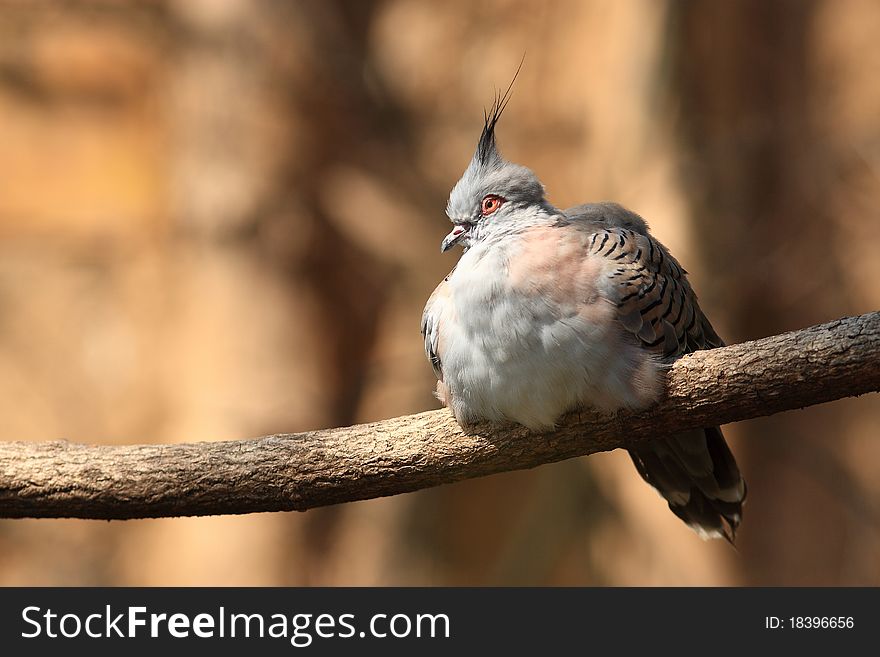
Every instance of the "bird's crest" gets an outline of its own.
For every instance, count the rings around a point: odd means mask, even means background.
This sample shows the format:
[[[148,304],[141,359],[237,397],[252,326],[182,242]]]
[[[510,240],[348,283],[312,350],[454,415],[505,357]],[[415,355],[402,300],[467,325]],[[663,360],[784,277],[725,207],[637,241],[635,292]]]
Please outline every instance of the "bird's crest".
[[[506,90],[496,91],[493,103],[489,109],[484,111],[484,124],[475,152],[463,174],[451,191],[446,211],[453,224],[473,224],[485,217],[481,204],[487,195],[494,195],[506,201],[517,201],[539,202],[543,196],[543,187],[531,171],[524,167],[505,161],[496,146],[495,128],[511,97],[511,91],[523,64],[523,58]]]
[[[495,132],[495,127],[510,99],[512,89],[524,62],[524,55],[510,83],[503,94],[498,90],[492,105],[489,110],[484,110],[484,125],[474,158],[482,167],[499,161],[501,157],[496,145]]]

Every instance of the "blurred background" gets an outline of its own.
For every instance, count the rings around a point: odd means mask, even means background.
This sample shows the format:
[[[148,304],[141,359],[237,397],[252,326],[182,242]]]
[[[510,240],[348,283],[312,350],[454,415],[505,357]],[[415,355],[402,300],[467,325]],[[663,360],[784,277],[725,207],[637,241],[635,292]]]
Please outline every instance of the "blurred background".
[[[688,270],[708,315],[727,342],[742,341],[880,308],[880,7],[876,0],[613,1],[413,0],[158,0],[150,2],[1,0],[0,5],[0,439],[125,443],[235,439],[381,419],[438,407],[418,328],[424,301],[458,256],[439,253],[447,194],[471,157],[486,106],[527,56],[498,133],[503,154],[534,169],[560,208],[591,200],[614,199],[642,214]],[[299,513],[136,521],[0,520],[0,585],[880,585],[880,397],[871,395],[725,427],[751,489],[736,552],[720,542],[705,543],[676,520],[620,451],[390,498]]]

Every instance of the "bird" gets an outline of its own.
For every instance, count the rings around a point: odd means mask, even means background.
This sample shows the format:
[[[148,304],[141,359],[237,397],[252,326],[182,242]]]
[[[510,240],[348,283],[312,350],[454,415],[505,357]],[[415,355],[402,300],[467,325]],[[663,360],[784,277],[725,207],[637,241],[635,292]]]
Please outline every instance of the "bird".
[[[420,325],[426,353],[437,379],[436,395],[465,430],[480,422],[517,423],[537,432],[553,429],[564,414],[585,407],[608,413],[646,408],[661,398],[664,372],[679,356],[724,345],[699,305],[685,271],[639,215],[612,202],[588,203],[560,211],[547,199],[544,186],[530,168],[503,159],[494,132],[510,97],[512,84],[503,95],[496,93],[470,163],[450,193],[445,213],[454,226],[441,242],[442,253],[461,245],[461,258],[428,298]],[[627,447],[638,474],[664,498],[670,510],[702,538],[723,538],[733,545],[748,488],[719,426],[657,436]]]

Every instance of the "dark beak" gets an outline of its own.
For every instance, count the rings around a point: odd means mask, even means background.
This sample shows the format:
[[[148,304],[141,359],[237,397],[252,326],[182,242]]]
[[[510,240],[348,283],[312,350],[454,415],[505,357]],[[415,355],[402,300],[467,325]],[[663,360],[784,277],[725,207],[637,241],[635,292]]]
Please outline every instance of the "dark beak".
[[[445,252],[461,240],[461,238],[467,234],[468,227],[464,225],[455,225],[451,232],[445,237],[441,243],[441,252]]]

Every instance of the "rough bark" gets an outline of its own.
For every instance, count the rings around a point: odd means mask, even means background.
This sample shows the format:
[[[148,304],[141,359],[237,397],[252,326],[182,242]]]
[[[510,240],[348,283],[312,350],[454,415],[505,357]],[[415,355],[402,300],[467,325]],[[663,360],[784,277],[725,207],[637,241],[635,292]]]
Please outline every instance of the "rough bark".
[[[40,443],[0,442],[0,517],[66,517],[114,519],[304,510],[318,506],[391,495],[509,470],[521,469],[615,448],[681,430],[742,420],[880,390],[880,311],[763,339],[693,354],[676,361],[668,373],[666,399],[645,412],[604,416],[587,410],[569,415],[556,431],[535,435],[518,426],[478,426],[465,435],[445,409],[355,426],[237,441],[155,445],[97,446],[55,442]]]

